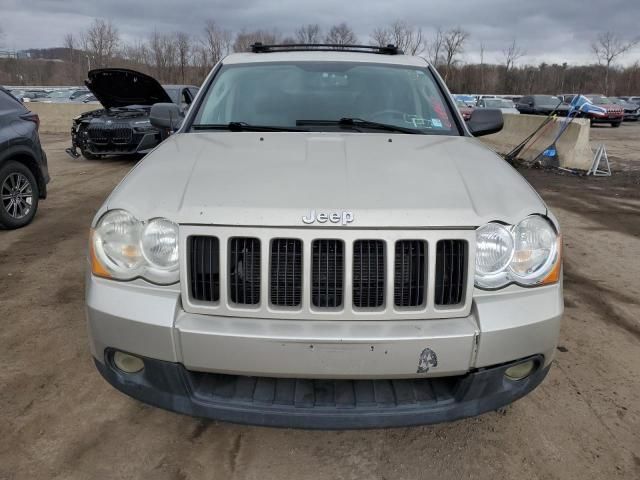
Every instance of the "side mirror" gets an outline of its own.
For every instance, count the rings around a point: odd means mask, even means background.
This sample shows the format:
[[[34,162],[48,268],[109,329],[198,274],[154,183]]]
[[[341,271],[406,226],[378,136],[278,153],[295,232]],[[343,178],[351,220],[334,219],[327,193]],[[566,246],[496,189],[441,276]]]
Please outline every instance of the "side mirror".
[[[471,133],[476,137],[487,135],[499,132],[503,127],[504,123],[502,111],[497,109],[482,108],[484,109],[476,109],[472,112],[467,125]]]
[[[171,103],[158,103],[151,106],[150,117],[149,118],[151,125],[160,129],[168,129],[173,131],[179,128],[183,119],[183,115],[178,105]]]

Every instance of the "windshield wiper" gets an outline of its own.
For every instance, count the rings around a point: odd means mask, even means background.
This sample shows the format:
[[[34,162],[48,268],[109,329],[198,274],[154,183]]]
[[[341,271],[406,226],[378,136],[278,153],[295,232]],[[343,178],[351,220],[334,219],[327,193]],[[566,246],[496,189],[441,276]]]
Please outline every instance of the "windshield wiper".
[[[358,127],[404,133],[411,134],[423,134],[419,130],[405,127],[371,121],[359,118],[344,117],[339,120],[297,120],[295,124],[301,126],[310,125],[308,126],[317,125],[319,126],[324,125],[334,125],[358,128]]]
[[[245,122],[231,122],[224,124],[193,124],[192,127],[195,130],[223,130],[238,131],[271,132],[307,131],[309,130],[295,127],[274,126],[260,125],[252,125]]]

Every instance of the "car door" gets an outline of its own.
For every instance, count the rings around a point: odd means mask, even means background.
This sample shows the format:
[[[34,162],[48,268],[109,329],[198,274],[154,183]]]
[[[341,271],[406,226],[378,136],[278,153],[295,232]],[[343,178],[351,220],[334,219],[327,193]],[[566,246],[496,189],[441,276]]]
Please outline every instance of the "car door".
[[[533,97],[529,96],[525,96],[520,99],[516,105],[516,107],[521,113],[525,114],[529,114],[533,112]]]

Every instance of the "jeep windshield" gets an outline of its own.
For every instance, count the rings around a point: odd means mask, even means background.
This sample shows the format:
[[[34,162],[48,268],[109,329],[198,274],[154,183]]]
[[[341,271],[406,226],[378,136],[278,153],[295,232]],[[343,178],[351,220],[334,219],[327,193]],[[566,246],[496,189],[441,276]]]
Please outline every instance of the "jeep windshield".
[[[299,130],[326,131],[379,132],[452,135],[461,135],[451,111],[430,71],[425,68],[406,66],[348,62],[304,62],[255,63],[223,65],[216,75],[196,113],[191,126],[193,130],[221,129],[229,125],[243,125],[249,128],[266,128]]]

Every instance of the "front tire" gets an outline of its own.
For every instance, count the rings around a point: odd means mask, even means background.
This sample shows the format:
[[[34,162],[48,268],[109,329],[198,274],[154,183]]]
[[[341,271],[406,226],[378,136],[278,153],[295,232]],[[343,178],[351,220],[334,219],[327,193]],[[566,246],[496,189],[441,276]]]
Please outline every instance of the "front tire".
[[[14,161],[8,161],[0,170],[0,225],[7,229],[15,229],[23,227],[29,224],[32,220],[37,210],[39,198],[39,191],[36,179],[32,173],[24,164]]]

